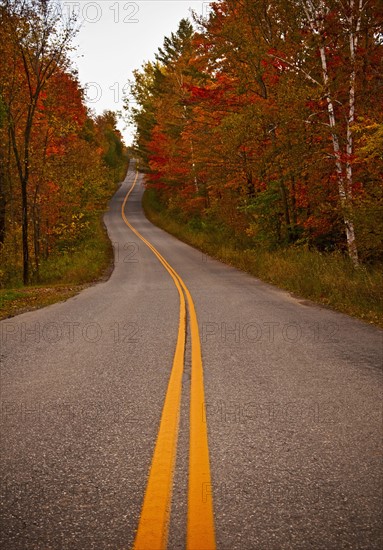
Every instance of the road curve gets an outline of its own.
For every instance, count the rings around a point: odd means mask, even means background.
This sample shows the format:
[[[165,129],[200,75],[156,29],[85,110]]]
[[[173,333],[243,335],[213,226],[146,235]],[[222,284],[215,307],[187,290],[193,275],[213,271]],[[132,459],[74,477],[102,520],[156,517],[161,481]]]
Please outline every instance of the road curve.
[[[207,426],[211,480],[200,484],[201,509],[208,500],[213,501],[216,545],[221,550],[337,549],[379,549],[383,546],[382,517],[382,384],[383,332],[366,324],[299,299],[206,256],[150,224],[141,210],[142,175],[123,209],[128,221],[165,259],[180,276],[194,300],[202,349],[205,401],[200,420]],[[134,544],[175,353],[180,323],[180,296],[171,276],[155,255],[123,221],[120,208],[136,176],[134,162],[104,218],[115,249],[115,268],[109,280],[94,286],[67,301],[1,322],[0,377],[1,424],[0,549],[131,549]],[[168,540],[168,549],[185,549],[187,538],[189,447],[190,435],[191,324],[189,312]],[[189,550],[207,550],[204,540],[189,546]]]

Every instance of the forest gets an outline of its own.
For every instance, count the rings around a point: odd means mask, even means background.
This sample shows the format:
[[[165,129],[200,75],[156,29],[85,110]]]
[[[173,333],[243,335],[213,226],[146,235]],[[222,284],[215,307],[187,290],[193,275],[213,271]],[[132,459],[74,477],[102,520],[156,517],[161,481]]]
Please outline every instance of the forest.
[[[131,91],[124,100],[128,121],[136,127],[135,143],[131,149],[145,175],[144,210],[151,220],[201,250],[295,293],[374,322],[381,318],[383,273],[383,4],[381,0],[222,0],[210,3],[206,15],[182,19],[151,60],[135,71]],[[117,114],[109,110],[98,116],[85,105],[85,94],[71,60],[74,38],[80,29],[75,14],[59,14],[55,0],[0,0],[0,302],[3,290],[41,285],[92,282],[111,261],[112,253],[102,222],[102,213],[127,169],[128,154],[117,126]]]
[[[212,228],[246,251],[308,250],[329,257],[340,256],[356,270],[368,266],[380,266],[383,258],[383,4],[380,0],[221,0],[210,4],[209,15],[181,21],[177,30],[167,37],[153,60],[136,71],[132,94],[125,104],[137,129],[135,147],[156,202],[175,218],[197,231]]]
[[[99,240],[103,234],[101,216],[115,188],[115,183],[124,179],[127,163],[126,149],[117,126],[116,114],[110,110],[96,117],[85,105],[84,94],[70,60],[73,39],[78,31],[76,17],[71,15],[66,18],[57,10],[57,4],[48,0],[1,0],[0,8],[0,288],[15,287],[24,285],[61,282],[69,270],[76,266],[76,258],[82,262],[74,282],[81,282],[92,276],[91,267],[98,259]]]

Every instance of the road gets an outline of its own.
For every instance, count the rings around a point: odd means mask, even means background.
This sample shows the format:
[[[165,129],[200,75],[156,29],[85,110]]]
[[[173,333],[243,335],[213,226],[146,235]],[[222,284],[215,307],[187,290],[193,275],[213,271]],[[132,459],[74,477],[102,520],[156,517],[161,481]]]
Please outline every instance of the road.
[[[141,209],[142,179],[133,165],[111,203],[105,221],[115,249],[115,268],[109,280],[92,286],[68,301],[1,321],[1,428],[0,547],[6,549],[132,549],[139,524],[145,530],[144,495],[149,493],[147,511],[153,532],[136,541],[136,549],[158,531],[170,549],[208,550],[215,547],[222,550],[337,549],[380,549],[383,545],[382,514],[382,386],[383,332],[369,325],[302,300],[210,258],[148,223]],[[168,271],[158,257],[124,221],[120,210],[135,179],[136,183],[123,209],[127,220],[169,264]],[[153,456],[160,425],[164,431],[163,450]],[[152,503],[165,493],[170,502],[162,511]],[[187,313],[187,335],[183,346],[183,332],[182,299]],[[201,413],[190,417],[190,396],[197,408]],[[192,306],[181,283],[189,290],[196,314],[194,324]],[[198,364],[198,327],[203,365]],[[174,385],[171,396],[168,387],[171,372]],[[193,517],[203,525],[193,528]],[[148,483],[149,471],[153,477],[150,490]],[[188,460],[194,444],[194,460]],[[169,468],[160,462],[169,458]],[[209,502],[215,517],[209,517]]]

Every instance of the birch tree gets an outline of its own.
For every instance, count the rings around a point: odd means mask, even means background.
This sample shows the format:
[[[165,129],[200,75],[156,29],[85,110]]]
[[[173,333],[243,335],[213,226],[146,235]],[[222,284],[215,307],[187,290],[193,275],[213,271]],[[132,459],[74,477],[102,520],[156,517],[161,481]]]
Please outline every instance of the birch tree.
[[[319,54],[320,70],[319,81],[307,72],[301,71],[307,79],[322,86],[327,107],[328,123],[331,133],[333,153],[336,171],[339,196],[347,240],[348,254],[356,267],[359,261],[352,210],[353,192],[353,170],[352,159],[354,152],[353,125],[356,111],[358,46],[360,35],[363,15],[370,0],[298,0],[299,4],[303,10],[306,22],[314,39],[315,46]],[[342,40],[348,49],[348,89],[347,106],[345,114],[345,135],[342,135],[342,121],[337,120],[336,107],[337,95],[330,76],[329,59],[330,48],[328,39],[329,33],[328,21],[337,16],[338,39]]]

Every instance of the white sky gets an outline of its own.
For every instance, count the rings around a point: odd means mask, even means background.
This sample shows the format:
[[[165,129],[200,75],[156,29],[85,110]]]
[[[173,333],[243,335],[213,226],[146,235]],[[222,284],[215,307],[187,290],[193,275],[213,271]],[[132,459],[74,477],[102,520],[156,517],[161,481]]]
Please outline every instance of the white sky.
[[[180,19],[192,16],[189,10],[194,9],[198,14],[205,14],[209,8],[209,2],[189,0],[137,0],[133,2],[125,0],[59,0],[65,14],[72,10],[79,14],[81,29],[74,42],[78,47],[72,56],[79,73],[80,82],[86,89],[87,104],[99,115],[106,109],[115,111],[122,110],[123,87],[129,93],[129,81],[132,77],[132,71],[141,67],[145,61],[153,60],[158,47],[162,46],[164,37],[177,30]],[[131,143],[134,129],[126,128],[122,121],[118,124],[127,144]]]

